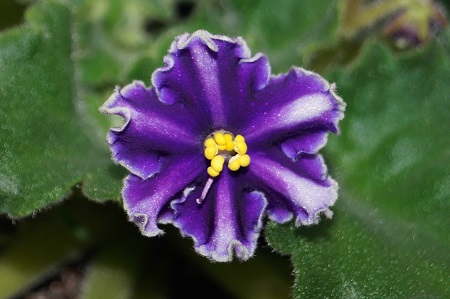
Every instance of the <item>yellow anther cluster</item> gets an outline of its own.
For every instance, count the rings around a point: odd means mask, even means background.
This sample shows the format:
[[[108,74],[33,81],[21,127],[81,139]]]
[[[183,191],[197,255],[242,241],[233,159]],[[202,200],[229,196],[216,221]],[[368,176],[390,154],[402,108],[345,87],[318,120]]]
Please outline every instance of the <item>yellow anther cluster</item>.
[[[233,136],[228,133],[217,132],[213,134],[213,137],[206,139],[204,144],[205,146],[204,154],[207,159],[211,161],[211,166],[207,168],[208,174],[212,177],[218,176],[223,169],[225,159],[223,155],[228,156],[234,152],[237,153],[228,160],[228,168],[233,171],[237,171],[241,167],[247,167],[250,163],[250,158],[247,154],[247,145],[243,136],[238,134],[233,141]]]

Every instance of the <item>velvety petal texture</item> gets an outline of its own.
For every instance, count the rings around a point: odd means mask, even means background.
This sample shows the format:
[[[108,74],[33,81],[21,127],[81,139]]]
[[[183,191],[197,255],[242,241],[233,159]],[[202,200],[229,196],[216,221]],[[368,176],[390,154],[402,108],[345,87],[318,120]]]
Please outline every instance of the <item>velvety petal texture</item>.
[[[160,169],[151,179],[144,179],[134,175],[130,175],[125,179],[124,186],[122,193],[124,200],[124,207],[128,214],[130,219],[138,224],[143,234],[149,236],[154,236],[163,232],[157,226],[157,221],[165,206],[168,206],[171,199],[177,194],[183,191],[185,187],[193,182],[204,170],[198,166],[204,164],[200,155],[178,155],[175,157],[163,158]]]
[[[250,144],[267,143],[273,144],[286,138],[294,138],[298,135],[302,135],[314,133],[326,133],[330,131],[338,133],[337,123],[342,119],[345,105],[335,92],[335,86],[330,84],[324,79],[318,75],[300,68],[294,68],[287,74],[272,77],[265,88],[254,94],[253,98],[247,103],[247,108],[251,113],[251,117],[247,117],[245,122],[242,126],[242,133],[247,139]]]
[[[113,153],[113,159],[135,175],[145,179],[149,178],[159,170],[160,166],[159,159],[161,155],[176,153],[191,153],[198,152],[198,141],[199,129],[195,119],[180,104],[168,106],[160,102],[157,97],[154,89],[147,89],[142,82],[137,81],[121,89],[117,88],[115,92],[100,109],[101,112],[121,115],[124,119],[123,127],[110,129],[107,139]]]
[[[345,104],[335,91],[335,86],[313,72],[294,67],[286,74],[271,76],[267,57],[259,53],[252,57],[244,39],[215,35],[202,30],[191,34],[183,34],[174,40],[164,61],[165,65],[152,74],[152,87],[146,87],[142,82],[136,81],[122,89],[118,88],[100,110],[105,113],[120,115],[125,120],[121,127],[111,129],[107,137],[114,161],[124,166],[131,173],[124,181],[123,195],[124,207],[131,221],[135,222],[145,236],[154,236],[163,233],[157,223],[171,223],[180,229],[181,234],[192,238],[197,252],[213,261],[231,261],[234,256],[245,261],[254,255],[265,214],[273,221],[283,223],[294,219],[297,226],[318,223],[321,214],[331,218],[330,208],[337,199],[337,183],[328,176],[324,160],[318,152],[326,143],[329,132],[339,133],[338,123],[343,117]],[[225,133],[231,146],[221,145]]]
[[[166,104],[183,103],[188,111],[192,111],[207,130],[206,135],[215,129],[226,128],[232,131],[239,128],[239,124],[246,115],[242,108],[254,92],[265,87],[269,79],[270,69],[267,58],[263,54],[258,54],[254,57],[250,57],[250,51],[243,39],[239,38],[233,40],[224,36],[214,36],[204,31],[199,31],[191,35],[185,34],[177,37],[169,49],[169,54],[164,59],[166,66],[155,71],[152,77],[152,82],[161,100]]]
[[[265,153],[258,153],[252,154],[252,167],[249,168],[249,179],[257,189],[272,193],[268,198],[269,204],[268,211],[269,217],[280,222],[284,222],[291,219],[291,216],[287,217],[283,211],[283,217],[273,211],[280,213],[280,207],[286,207],[295,217],[295,221],[296,225],[310,225],[318,222],[318,216],[321,211],[327,216],[331,216],[332,214],[328,207],[334,204],[337,197],[337,183],[326,175],[326,166],[321,156],[317,155],[311,155],[305,156],[293,162],[282,154],[273,152],[269,154]]]
[[[195,199],[200,196],[202,185],[188,189],[179,200],[173,202],[172,207],[175,212],[174,223],[184,235],[191,236],[194,240],[196,251],[216,261],[231,261],[234,252],[238,258],[245,260],[252,256],[256,248],[257,239],[262,225],[262,216],[267,203],[263,194],[257,191],[249,192],[244,189],[240,182],[227,173],[223,173],[214,183],[206,198],[202,204],[197,204]]]

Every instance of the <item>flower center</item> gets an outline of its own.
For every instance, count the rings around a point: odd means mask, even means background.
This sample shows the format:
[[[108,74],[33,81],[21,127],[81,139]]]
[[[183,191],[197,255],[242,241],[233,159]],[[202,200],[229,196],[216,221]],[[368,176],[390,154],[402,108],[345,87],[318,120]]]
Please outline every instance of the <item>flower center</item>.
[[[247,146],[245,139],[242,135],[236,135],[233,139],[233,135],[229,132],[222,130],[211,133],[204,142],[205,149],[204,150],[204,154],[207,159],[211,161],[210,166],[206,169],[210,177],[206,183],[200,198],[197,199],[197,203],[201,203],[206,196],[214,180],[223,170],[225,162],[227,162],[229,170],[236,171],[243,167],[247,167],[250,163],[250,158],[247,152]]]
[[[247,167],[250,163],[250,158],[247,154],[247,145],[243,136],[238,134],[234,139],[231,133],[224,131],[217,131],[208,136],[204,143],[205,147],[204,154],[207,159],[211,161],[211,166],[207,168],[208,174],[212,177],[218,176],[223,169],[224,162],[228,162],[228,168],[232,171],[236,171],[241,167]]]

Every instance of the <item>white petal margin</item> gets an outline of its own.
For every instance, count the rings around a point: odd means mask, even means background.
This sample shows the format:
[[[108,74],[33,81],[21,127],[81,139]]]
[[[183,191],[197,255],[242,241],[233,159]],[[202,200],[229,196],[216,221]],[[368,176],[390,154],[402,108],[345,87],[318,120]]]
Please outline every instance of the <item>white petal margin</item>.
[[[192,238],[194,243],[194,248],[196,252],[214,262],[228,262],[232,261],[234,255],[241,260],[247,260],[253,256],[257,247],[257,243],[263,223],[263,219],[265,215],[267,206],[267,200],[263,193],[258,191],[253,191],[245,195],[247,196],[257,196],[264,202],[258,217],[257,222],[253,230],[247,233],[249,237],[246,241],[249,243],[246,247],[237,237],[234,228],[235,223],[232,223],[228,217],[220,217],[219,222],[215,224],[220,226],[220,229],[214,229],[213,236],[209,237],[213,240],[218,240],[219,244],[215,248],[226,248],[226,254],[222,254],[218,251],[211,250],[207,244],[199,244],[199,240],[194,235],[186,233],[182,225],[175,220],[171,223],[178,228],[183,236]],[[180,199],[172,201],[171,206],[174,211],[177,210],[176,205],[182,204],[187,200],[194,200],[188,196],[196,189],[201,187],[187,187],[184,191]],[[236,210],[232,208],[227,212],[232,214],[230,218],[238,219],[240,215],[236,215]],[[216,199],[211,197],[206,200],[214,200]],[[217,211],[214,215],[218,216]],[[226,235],[222,234],[227,231]]]
[[[132,155],[125,150],[121,154],[117,147],[126,147],[121,140],[120,134],[129,126],[133,124],[135,130],[139,129],[142,133],[150,134],[159,133],[163,127],[167,134],[167,140],[193,140],[192,136],[186,131],[186,127],[182,127],[167,116],[159,113],[154,109],[148,109],[144,112],[140,111],[138,105],[164,105],[161,103],[157,103],[158,99],[152,94],[145,94],[150,90],[140,81],[135,81],[121,89],[117,86],[115,91],[105,103],[99,108],[100,112],[108,114],[118,115],[123,118],[123,124],[119,127],[115,127],[111,128],[107,135],[107,141],[110,146],[113,161],[121,165],[133,174],[146,180],[156,174],[161,165],[160,156],[157,150],[148,149]],[[141,155],[147,158],[147,163],[137,163],[136,159]],[[144,93],[138,96],[132,93],[138,91]],[[146,142],[151,141],[147,137]],[[153,99],[156,103],[151,103]],[[191,142],[195,145],[195,140]],[[149,122],[150,118],[153,121]]]
[[[199,30],[191,34],[186,33],[176,37],[169,48],[169,54],[164,57],[165,66],[159,68],[154,71],[152,75],[151,80],[153,86],[157,86],[156,79],[157,73],[166,72],[173,68],[175,62],[172,56],[172,54],[189,47],[191,43],[195,40],[200,39],[202,43],[206,45],[210,49],[215,52],[219,52],[219,48],[215,41],[215,40],[239,44],[242,48],[242,54],[243,59],[251,59],[251,52],[245,40],[241,37],[237,37],[233,39],[227,36],[219,35],[214,35],[204,30]],[[158,89],[156,89],[157,97],[164,103],[164,99],[161,96]]]
[[[257,177],[268,187],[280,193],[288,199],[292,205],[304,209],[308,215],[306,219],[302,219],[301,215],[297,215],[295,222],[296,226],[317,224],[319,221],[319,214],[322,213],[328,217],[332,217],[332,212],[328,209],[336,202],[338,195],[338,183],[329,177],[324,178],[331,185],[327,186],[322,186],[313,180],[301,176],[297,174],[292,170],[285,167],[269,158],[258,155],[253,155],[252,165],[249,169],[251,173]]]

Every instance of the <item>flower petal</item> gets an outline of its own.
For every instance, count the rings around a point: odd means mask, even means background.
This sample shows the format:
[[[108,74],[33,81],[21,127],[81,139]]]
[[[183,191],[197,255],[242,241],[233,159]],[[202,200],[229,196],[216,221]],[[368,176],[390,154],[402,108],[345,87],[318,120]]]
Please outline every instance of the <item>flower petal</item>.
[[[327,81],[318,75],[300,68],[293,68],[289,73],[271,78],[267,86],[254,95],[249,107],[251,114],[247,117],[247,121],[244,125],[242,133],[246,138],[249,144],[254,144],[263,141],[271,143],[299,135],[305,130],[310,131],[325,132],[330,131],[338,133],[337,123],[343,116],[345,105],[340,97],[335,94],[334,85],[329,85]]]
[[[241,38],[231,39],[224,36],[212,35],[204,31],[197,31],[191,35],[185,34],[178,37],[173,43],[169,51],[169,55],[165,57],[166,66],[155,71],[152,77],[152,82],[156,89],[161,101],[168,103],[185,103],[186,107],[195,115],[201,115],[202,126],[212,131],[218,128],[226,128],[232,130],[229,126],[234,124],[236,119],[240,119],[242,111],[240,104],[248,99],[248,93],[261,89],[267,84],[270,71],[270,67],[265,56],[260,54],[250,59],[250,52],[246,44]]]
[[[105,113],[122,115],[126,122],[119,128],[112,128],[108,134],[107,139],[113,154],[113,159],[134,174],[143,179],[150,177],[159,170],[159,158],[161,154],[186,152],[190,153],[199,151],[198,132],[195,121],[183,108],[181,104],[168,105],[161,103],[158,99],[153,89],[146,89],[142,82],[136,81],[121,90],[117,89],[107,102],[99,109]]]
[[[326,167],[323,160],[320,156],[312,155],[301,157],[295,162],[291,160],[282,153],[271,152],[270,155],[258,153],[252,153],[252,164],[250,165],[248,175],[258,189],[265,193],[269,202],[268,207],[268,213],[270,218],[277,221],[284,222],[288,220],[289,212],[295,213],[296,219],[296,225],[310,225],[318,222],[318,214],[323,211],[326,216],[330,216],[332,212],[328,209],[334,203],[337,198],[337,183],[332,179],[326,175]]]
[[[179,201],[174,201],[172,206],[175,211],[173,224],[180,228],[183,235],[191,236],[194,240],[196,252],[209,258],[214,261],[231,261],[234,253],[240,259],[245,260],[251,257],[256,249],[257,241],[262,224],[262,219],[266,205],[266,200],[261,192],[246,192],[238,185],[236,179],[224,172],[215,180],[207,197],[202,204],[197,204],[196,200],[202,192],[202,186],[197,186],[193,189],[188,190]]]
[[[125,179],[122,194],[124,202],[124,207],[131,221],[135,222],[140,227],[142,234],[148,236],[154,236],[163,232],[157,226],[157,222],[161,216],[163,222],[168,222],[167,208],[170,200],[187,186],[193,182],[204,170],[204,158],[200,155],[183,155],[179,156],[162,158],[160,171],[151,178],[144,180],[134,175],[130,175]]]
[[[281,142],[281,148],[284,153],[292,160],[296,160],[299,155],[306,154],[314,154],[318,152],[326,143],[328,138],[328,133],[323,133],[325,132],[318,130],[320,131],[305,132],[295,137],[290,138],[285,141]]]
[[[241,124],[247,117],[246,111],[241,108],[248,106],[248,100],[258,91],[266,87],[269,81],[270,75],[270,65],[266,56],[259,53],[253,57],[248,59],[241,59],[237,68],[237,82],[234,84],[230,84],[230,81],[226,79],[224,80],[226,84],[225,90],[228,93],[224,95],[232,100],[227,105],[231,105],[229,109],[230,113],[228,116],[228,125],[229,129],[237,133],[239,133],[241,129]]]

